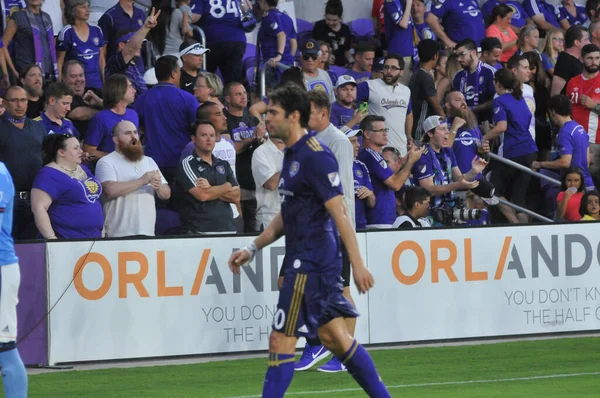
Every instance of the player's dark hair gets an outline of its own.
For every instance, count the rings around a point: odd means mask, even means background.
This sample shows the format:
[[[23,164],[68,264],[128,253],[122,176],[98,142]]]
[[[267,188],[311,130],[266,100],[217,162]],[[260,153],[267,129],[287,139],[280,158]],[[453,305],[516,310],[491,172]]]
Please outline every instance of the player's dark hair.
[[[203,125],[208,125],[214,128],[215,130],[215,135],[217,135],[215,126],[214,125],[210,120],[206,119],[197,119],[192,125],[191,127],[190,134],[195,137],[197,134],[198,128]]]
[[[401,69],[404,69],[405,65],[404,59],[400,55],[391,53],[387,55],[384,60],[384,65],[386,61],[390,59],[394,59],[397,60]]]
[[[510,69],[514,69],[518,68],[521,61],[524,60],[528,60],[526,56],[523,54],[522,56],[516,53],[512,56],[511,56],[507,62],[506,68],[510,70]]]
[[[485,37],[487,38],[482,39],[480,43],[481,51],[484,52],[491,52],[495,49],[502,49],[502,44],[498,38],[494,37]]]
[[[42,161],[44,166],[51,162],[56,160],[58,150],[62,149],[66,149],[66,141],[71,138],[74,138],[74,136],[69,134],[49,134],[44,140],[42,144]]]
[[[196,118],[199,120],[210,120],[211,112],[212,107],[216,107],[220,106],[215,103],[209,101],[204,103],[197,108],[196,114]]]
[[[419,186],[411,187],[406,189],[404,196],[405,207],[408,211],[414,209],[416,203],[421,203],[431,196],[430,192],[426,189]]]
[[[579,213],[582,217],[586,215],[587,213],[587,202],[589,198],[590,197],[594,196],[599,198],[600,200],[600,194],[598,191],[594,190],[592,191],[587,191],[583,196],[580,203]]]
[[[69,60],[64,62],[62,69],[62,75],[63,77],[67,75],[68,75],[68,71],[73,65],[77,65],[81,66],[84,71],[84,77],[85,75],[85,69],[83,65],[80,61],[76,60]]]
[[[460,41],[456,44],[455,48],[457,51],[460,47],[464,47],[466,51],[472,51],[477,49],[477,46],[474,40],[468,38]]]
[[[39,69],[43,77],[44,75],[44,74],[40,66],[36,64],[31,64],[26,66],[19,76],[19,80],[25,79],[25,78],[30,71],[31,69],[35,68]]]
[[[319,90],[308,91],[308,96],[311,104],[314,104],[315,108],[321,110],[326,109],[329,115],[331,112],[331,103],[328,95],[325,91]]]
[[[523,94],[521,86],[521,82],[519,82],[513,72],[507,69],[502,69],[497,71],[495,75],[495,80],[499,85],[508,90],[512,90],[512,94],[515,99],[520,100],[523,96]]]
[[[578,174],[580,178],[581,182],[581,183],[577,191],[578,192],[583,192],[585,187],[585,180],[583,172],[580,168],[575,166],[570,166],[563,174],[561,184],[561,190],[563,191],[567,190],[566,181],[567,176],[570,174]]]
[[[289,83],[294,83],[301,87],[304,87],[304,90],[306,90],[303,73],[300,67],[292,67],[282,72],[279,86],[285,85]]]
[[[178,67],[178,60],[176,56],[170,55],[166,55],[157,59],[157,60],[154,66],[155,70],[155,74],[158,82],[164,82],[169,80]]]
[[[279,0],[265,0],[265,1],[269,7],[277,7]]]
[[[372,43],[365,41],[364,41],[357,43],[357,44],[354,48],[354,55],[362,54],[366,52],[375,52],[376,48],[375,47]]]
[[[505,4],[499,4],[493,8],[488,20],[488,24],[490,25],[494,23],[498,17],[503,18],[510,14],[514,12],[514,10],[509,6]]]
[[[113,74],[106,79],[104,84],[103,91],[103,101],[104,109],[111,109],[115,107],[124,97],[128,87],[129,80],[125,75],[121,74]]]
[[[385,118],[383,116],[377,115],[367,115],[360,123],[359,128],[364,131],[372,131],[374,122],[385,122]]]
[[[600,52],[600,47],[599,47],[595,44],[587,44],[582,48],[581,55],[582,58],[589,54],[593,52]]]
[[[587,29],[580,25],[571,25],[566,31],[564,35],[565,43],[565,48],[570,48],[574,46],[576,41],[581,41],[583,38],[584,32],[587,32]]]
[[[419,59],[421,63],[427,62],[433,60],[437,54],[439,54],[441,47],[437,40],[428,39],[424,39],[419,42],[418,47],[418,51]]]
[[[300,115],[300,124],[302,128],[308,128],[308,124],[311,111],[311,104],[309,98],[308,93],[300,88],[297,84],[292,83],[281,86],[274,90],[269,97],[271,102],[280,106],[285,112],[285,117],[288,117],[293,112],[298,111]]]
[[[564,117],[571,116],[572,112],[572,105],[570,100],[565,95],[559,94],[551,97],[548,102],[548,112],[554,111],[555,114],[559,115]]]
[[[57,100],[65,96],[73,96],[73,92],[65,83],[59,82],[54,82],[48,86],[45,92],[45,102],[47,105],[51,97]]]
[[[524,57],[528,60],[529,64],[530,71],[533,71],[532,67],[536,69],[535,75],[531,76],[530,82],[534,83],[536,87],[543,87],[547,84],[548,76],[546,72],[543,67],[540,57],[538,53],[534,51],[530,51],[523,54]]]
[[[325,7],[325,14],[328,15],[335,15],[339,17],[340,18],[342,18],[343,12],[343,5],[341,0],[328,0]]]

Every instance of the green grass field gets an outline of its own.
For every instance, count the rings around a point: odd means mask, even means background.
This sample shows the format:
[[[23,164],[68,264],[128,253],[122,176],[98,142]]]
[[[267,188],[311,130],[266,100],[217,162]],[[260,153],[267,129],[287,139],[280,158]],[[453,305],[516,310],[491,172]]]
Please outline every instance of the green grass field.
[[[393,397],[418,397],[471,398],[504,397],[533,398],[600,397],[599,338],[566,338],[553,340],[527,341],[463,346],[376,350],[370,351],[380,372]],[[267,359],[223,361],[190,365],[48,373],[30,376],[30,397],[54,398],[81,397],[171,398],[184,397],[237,397],[260,396]],[[314,371],[296,373],[287,395],[297,397],[366,397],[347,373],[327,374]]]

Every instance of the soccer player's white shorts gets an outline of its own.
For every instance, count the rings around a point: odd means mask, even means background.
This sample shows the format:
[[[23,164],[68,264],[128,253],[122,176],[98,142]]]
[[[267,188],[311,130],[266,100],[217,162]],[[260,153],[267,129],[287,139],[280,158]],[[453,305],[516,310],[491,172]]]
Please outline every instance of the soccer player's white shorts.
[[[0,266],[0,343],[4,343],[16,341],[17,333],[17,316],[16,309],[18,301],[18,291],[20,284],[20,271],[18,263]]]

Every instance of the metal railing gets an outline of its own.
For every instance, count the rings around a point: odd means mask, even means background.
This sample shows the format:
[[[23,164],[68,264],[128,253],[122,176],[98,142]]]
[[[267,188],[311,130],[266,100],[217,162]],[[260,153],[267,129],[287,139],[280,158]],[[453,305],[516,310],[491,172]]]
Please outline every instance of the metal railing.
[[[500,204],[506,205],[504,206],[510,207],[519,212],[524,213],[532,217],[544,222],[554,223],[554,220],[550,219],[532,211],[512,203],[506,200],[496,196],[494,196],[493,200],[497,200]]]
[[[192,25],[192,29],[196,32],[197,32],[201,39],[201,43],[204,48],[206,48],[206,36],[203,30],[203,29],[196,25]],[[203,69],[206,69],[207,65],[207,56],[205,52],[202,56],[203,62]]]
[[[260,73],[260,95],[262,99],[266,94],[266,72],[267,68],[271,68],[271,66],[267,63],[269,62],[265,62],[261,68]],[[291,66],[280,63],[276,63],[276,67],[283,70],[286,70],[290,68],[290,67]]]
[[[561,186],[561,182],[553,178],[532,170],[529,168],[513,161],[502,157],[496,154],[490,152],[489,154],[490,158],[503,163],[510,166],[518,169],[533,176],[547,181],[557,186]]]

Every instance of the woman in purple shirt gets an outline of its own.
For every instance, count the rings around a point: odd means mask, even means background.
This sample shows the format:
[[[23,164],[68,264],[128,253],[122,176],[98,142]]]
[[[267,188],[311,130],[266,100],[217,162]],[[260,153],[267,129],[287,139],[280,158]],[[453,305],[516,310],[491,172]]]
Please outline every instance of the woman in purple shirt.
[[[31,203],[36,225],[41,236],[45,239],[100,238],[102,234],[104,220],[102,207],[99,199],[102,193],[102,188],[101,184],[86,167],[81,165],[83,152],[77,139],[69,134],[48,135],[42,146],[42,152],[44,167],[38,172],[31,191]]]

